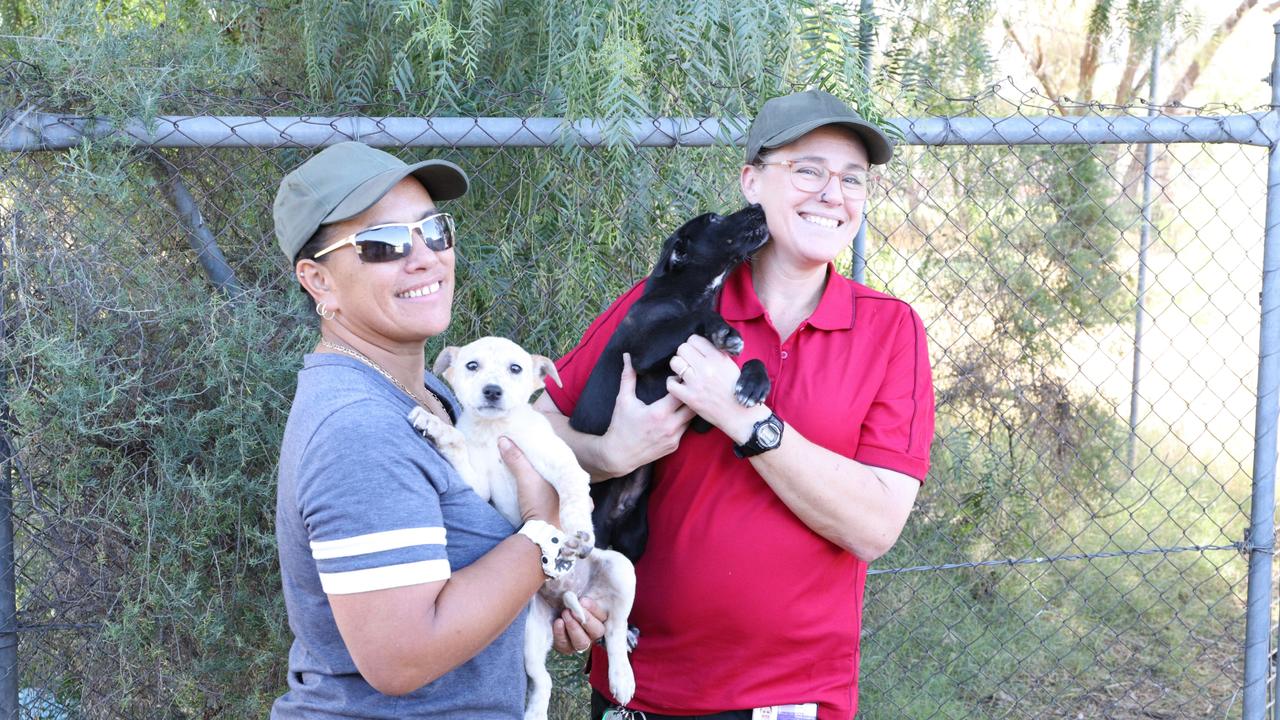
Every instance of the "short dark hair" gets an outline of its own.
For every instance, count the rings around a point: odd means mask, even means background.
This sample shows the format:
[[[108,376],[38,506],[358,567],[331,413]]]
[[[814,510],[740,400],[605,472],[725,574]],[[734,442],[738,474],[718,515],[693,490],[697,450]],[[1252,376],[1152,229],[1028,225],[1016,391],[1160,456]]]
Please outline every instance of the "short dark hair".
[[[321,225],[303,245],[297,254],[294,259],[294,264],[303,259],[316,259],[315,255],[322,250],[328,245],[333,233],[333,224]],[[316,262],[323,262],[320,259]]]

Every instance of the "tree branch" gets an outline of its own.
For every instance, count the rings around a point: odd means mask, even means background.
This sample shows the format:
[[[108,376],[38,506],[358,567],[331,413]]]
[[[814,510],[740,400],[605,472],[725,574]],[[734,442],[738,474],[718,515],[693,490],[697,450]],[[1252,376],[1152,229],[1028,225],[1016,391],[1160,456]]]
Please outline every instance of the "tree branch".
[[[1037,39],[1037,46],[1034,52],[1028,50],[1021,40],[1008,20],[1002,18],[1002,22],[1007,34],[1019,49],[1033,74],[1041,84],[1046,96],[1050,98],[1058,108],[1061,113],[1068,114],[1060,102],[1061,96],[1050,77],[1043,68],[1044,56]]]
[[[1126,105],[1136,91],[1134,80],[1143,58],[1149,55],[1148,48],[1142,40],[1150,35],[1145,31],[1142,14],[1134,3],[1138,0],[1130,0],[1127,20],[1128,30],[1125,63],[1121,78],[1117,84],[1114,104],[1118,106]],[[1158,41],[1153,37],[1153,43]]]
[[[243,290],[212,235],[205,224],[200,211],[176,167],[153,149],[146,152],[146,156],[165,193],[167,200],[182,222],[191,248],[195,251],[207,278],[229,298],[236,299],[242,294]]]
[[[1233,31],[1243,16],[1257,4],[1258,0],[1242,0],[1234,12],[1227,17],[1201,47],[1183,75],[1175,84],[1164,104],[1169,105],[1182,102],[1194,86],[1204,68],[1208,66],[1219,47]]]

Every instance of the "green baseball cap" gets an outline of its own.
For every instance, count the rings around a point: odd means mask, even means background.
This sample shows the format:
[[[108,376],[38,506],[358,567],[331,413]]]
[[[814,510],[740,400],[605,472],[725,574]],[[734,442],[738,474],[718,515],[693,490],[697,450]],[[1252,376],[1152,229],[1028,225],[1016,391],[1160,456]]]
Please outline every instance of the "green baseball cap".
[[[393,155],[359,142],[349,141],[333,145],[315,155],[286,175],[281,182],[273,205],[273,214],[278,244],[290,263],[321,225],[343,221],[356,216],[376,203],[404,178],[411,175],[420,181],[434,201],[440,202],[460,197],[468,191],[468,177],[457,165],[443,160],[429,160],[409,165]]]
[[[774,98],[765,103],[749,128],[746,144],[746,163],[751,164],[762,150],[777,148],[794,141],[818,127],[835,124],[847,127],[857,134],[867,148],[869,163],[883,164],[889,161],[893,153],[893,143],[880,127],[865,119],[838,98],[822,90],[813,89]]]

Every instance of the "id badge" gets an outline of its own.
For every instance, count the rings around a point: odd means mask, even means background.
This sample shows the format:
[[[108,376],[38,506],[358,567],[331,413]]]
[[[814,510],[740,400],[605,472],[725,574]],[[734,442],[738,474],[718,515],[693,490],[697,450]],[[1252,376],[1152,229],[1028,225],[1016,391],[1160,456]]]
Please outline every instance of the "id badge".
[[[757,708],[753,710],[752,720],[817,720],[817,703],[806,703],[804,704],[794,704]]]

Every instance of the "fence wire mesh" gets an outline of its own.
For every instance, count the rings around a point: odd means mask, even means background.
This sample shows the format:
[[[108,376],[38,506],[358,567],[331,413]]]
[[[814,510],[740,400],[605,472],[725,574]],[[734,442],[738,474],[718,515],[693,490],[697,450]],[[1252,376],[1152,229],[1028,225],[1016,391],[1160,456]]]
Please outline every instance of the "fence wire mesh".
[[[939,406],[933,466],[902,539],[868,579],[860,704],[865,718],[1227,718],[1240,707],[1254,407],[1256,400],[1266,148],[1232,144],[1172,144],[1156,146],[1145,293],[1138,295],[1143,162],[1141,145],[1037,145],[903,146],[878,181],[870,202],[865,282],[913,303],[928,327]],[[315,324],[271,235],[270,206],[279,178],[318,149],[292,147],[287,123],[276,140],[245,148],[147,147],[104,136],[54,152],[24,151],[0,156],[0,232],[3,238],[4,440],[12,449],[21,718],[260,717],[284,685],[288,641],[272,537],[276,455],[300,355],[315,341]],[[504,334],[546,355],[564,353],[607,302],[646,273],[664,235],[693,213],[736,207],[740,150],[723,143],[700,147],[577,146],[511,147],[492,136],[492,147],[397,148],[403,158],[444,157],[469,170],[473,192],[450,205],[461,231],[454,323],[427,351],[484,334]],[[887,114],[924,119],[920,111],[998,118],[1040,117],[1048,101],[1006,84],[974,98],[918,97]],[[290,99],[184,98],[169,103],[175,113],[219,117],[224,125],[314,113]],[[572,659],[558,659],[556,717],[581,716],[586,687]],[[1145,316],[1135,430],[1129,427],[1138,305]],[[1148,108],[1071,107],[1090,117],[1143,116]],[[1234,109],[1163,109],[1173,116],[1240,117]],[[346,139],[337,125],[323,142]]]

